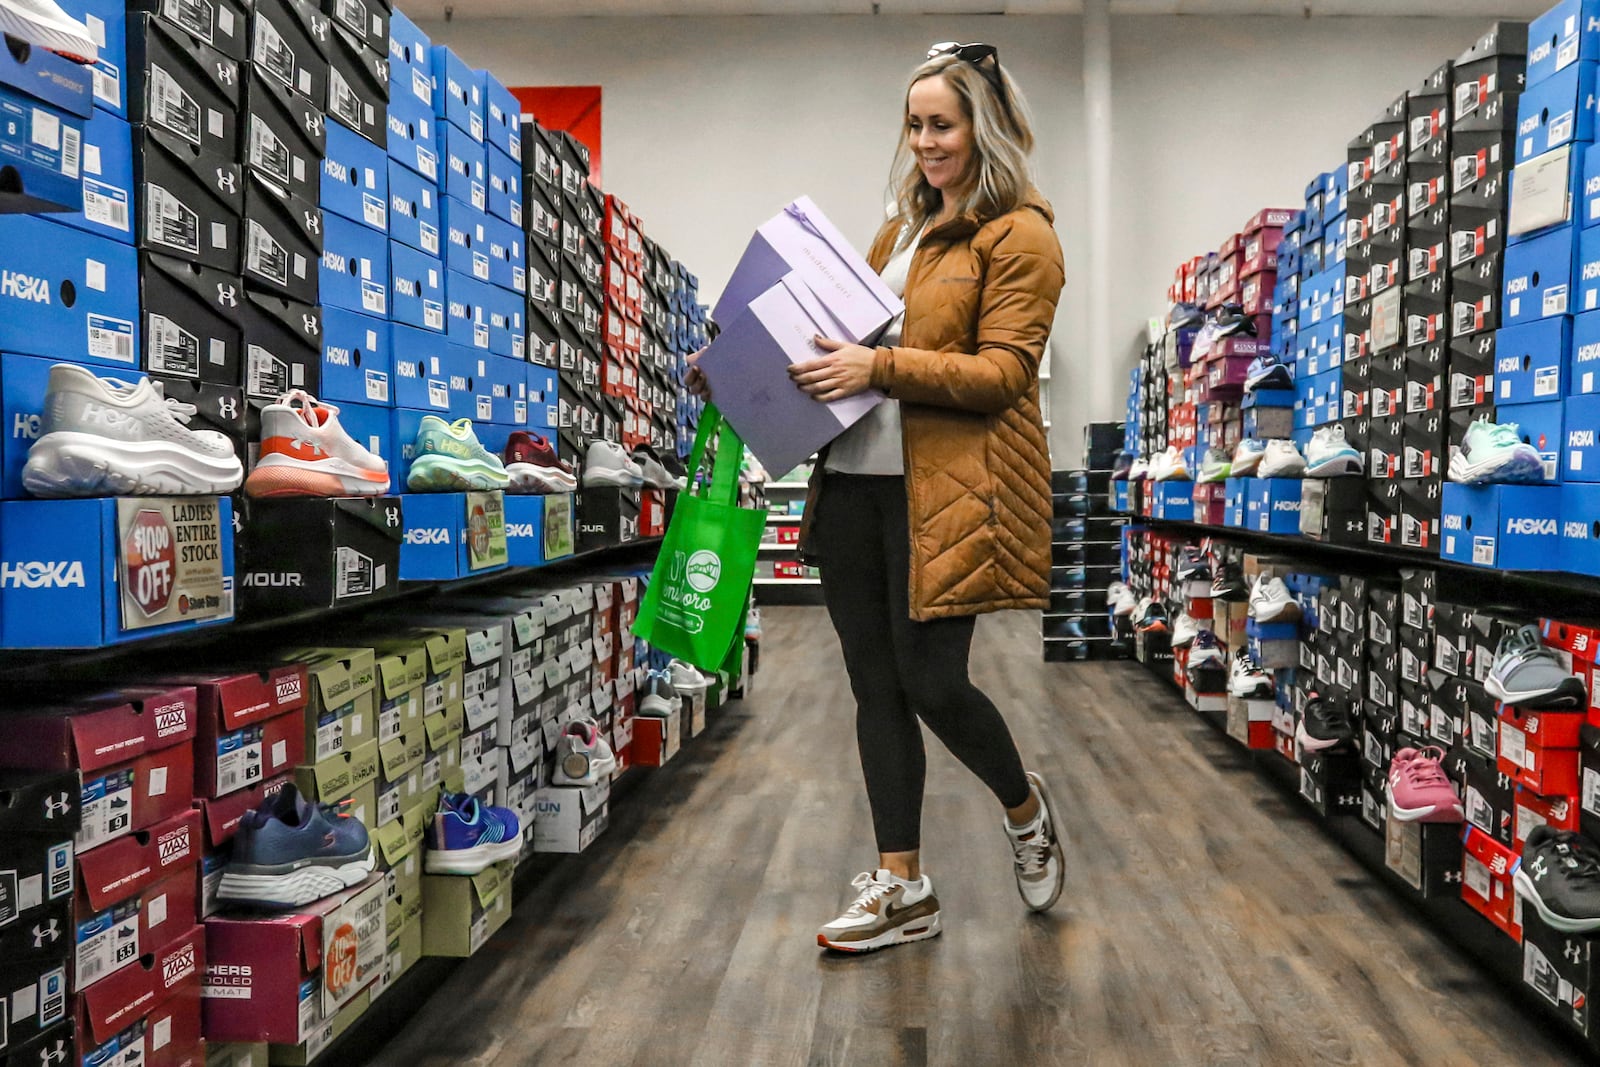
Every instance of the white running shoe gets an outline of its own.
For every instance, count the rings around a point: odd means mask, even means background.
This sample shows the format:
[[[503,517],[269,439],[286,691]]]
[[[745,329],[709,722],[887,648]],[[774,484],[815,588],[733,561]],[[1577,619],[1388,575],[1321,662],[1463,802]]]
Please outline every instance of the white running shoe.
[[[581,478],[583,487],[612,487],[635,488],[641,487],[645,480],[643,471],[619,445],[603,439],[592,441],[588,448]]]
[[[1258,622],[1289,622],[1298,621],[1302,614],[1299,605],[1281,578],[1261,575],[1257,580],[1249,599],[1248,614]]]
[[[1138,602],[1130,588],[1121,582],[1115,582],[1108,588],[1107,595],[1108,603],[1116,617],[1131,617],[1137,608]]]
[[[889,871],[881,869],[874,873],[862,872],[850,884],[859,894],[839,917],[820,928],[816,938],[819,945],[839,952],[860,953],[936,937],[941,931],[939,904],[929,877],[924,874],[917,882],[896,878]]]
[[[315,496],[320,497],[374,496],[386,493],[391,485],[386,462],[351,438],[338,421],[339,407],[322,403],[303,390],[294,390],[261,410],[261,455],[245,483],[245,492],[253,497]]]
[[[1274,439],[1267,442],[1258,470],[1258,476],[1265,478],[1302,478],[1306,470],[1306,461],[1292,440],[1284,439]]]
[[[1266,445],[1261,441],[1247,437],[1239,443],[1232,459],[1230,477],[1252,476],[1256,474],[1266,450]]]
[[[710,685],[709,679],[693,666],[681,660],[673,660],[669,668],[671,683],[680,694],[705,691]]]
[[[595,785],[615,771],[616,761],[614,753],[592,720],[580,719],[569,722],[556,743],[556,766],[552,781],[552,785],[585,787]]]
[[[1154,481],[1187,481],[1192,478],[1185,461],[1183,451],[1176,446],[1170,446],[1152,461],[1150,477]]]
[[[1243,648],[1235,654],[1230,674],[1229,693],[1236,698],[1256,700],[1273,698],[1275,690],[1272,675],[1260,668]]]
[[[77,364],[56,364],[50,370],[40,436],[30,449],[23,471],[23,485],[33,496],[49,498],[147,495],[205,495],[230,493],[243,481],[243,467],[231,441],[221,433],[187,427],[197,408],[165,397],[159,386],[146,377],[135,384],[100,378]]]
[[[1232,475],[1230,458],[1226,452],[1219,448],[1209,448],[1206,453],[1202,462],[1200,475],[1197,481],[1203,484],[1213,484],[1226,481]]]
[[[0,0],[0,31],[26,42],[37,45],[80,64],[93,65],[98,58],[98,46],[85,23],[69,15],[53,0]]]
[[[1170,646],[1175,649],[1179,649],[1187,647],[1191,644],[1200,629],[1198,621],[1185,612],[1178,615],[1172,626]]]
[[[1343,426],[1339,424],[1317,428],[1305,452],[1306,477],[1319,478],[1359,475],[1364,471],[1364,456],[1347,443]]]

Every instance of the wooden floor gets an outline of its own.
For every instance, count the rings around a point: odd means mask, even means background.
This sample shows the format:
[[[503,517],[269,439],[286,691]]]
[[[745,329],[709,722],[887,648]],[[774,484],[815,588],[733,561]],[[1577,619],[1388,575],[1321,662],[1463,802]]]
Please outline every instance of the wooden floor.
[[[853,707],[835,640],[821,608],[769,609],[758,692],[725,712],[692,761],[656,776],[628,797],[607,840],[556,870],[482,953],[466,963],[371,1063],[396,1067],[519,1067],[532,1064],[647,1065],[754,1065],[1315,1064],[1554,1064],[1572,1059],[1469,964],[1418,923],[1222,739],[1179,707],[1170,692],[1132,665],[1048,665],[1040,662],[1037,616],[1017,613],[980,622],[973,675],[1005,712],[1027,761],[1046,775],[1070,822],[1070,890],[1050,917],[1029,917],[1017,897],[995,803],[931,738],[924,857],[943,904],[943,937],[857,959],[822,954],[813,934],[848,899],[848,880],[875,860],[853,739]]]

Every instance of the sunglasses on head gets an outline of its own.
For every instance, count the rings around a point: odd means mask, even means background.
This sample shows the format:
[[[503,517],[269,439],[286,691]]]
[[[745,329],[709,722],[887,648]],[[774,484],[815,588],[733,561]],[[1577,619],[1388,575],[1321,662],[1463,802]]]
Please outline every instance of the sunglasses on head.
[[[950,55],[970,65],[992,85],[999,97],[1008,119],[1015,126],[1016,122],[1000,71],[997,47],[982,43],[968,43],[946,42],[932,46],[927,53],[927,59]],[[994,62],[986,64],[987,59]]]

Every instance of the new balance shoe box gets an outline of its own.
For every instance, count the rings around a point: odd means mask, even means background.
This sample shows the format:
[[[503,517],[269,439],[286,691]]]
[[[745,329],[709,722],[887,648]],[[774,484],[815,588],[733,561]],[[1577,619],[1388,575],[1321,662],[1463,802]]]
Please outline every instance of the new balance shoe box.
[[[384,232],[344,217],[329,215],[324,220],[323,246],[319,276],[320,297],[325,310],[339,309],[382,318],[388,314],[389,247],[391,243]]]
[[[246,176],[243,276],[248,284],[301,303],[314,304],[318,299],[318,263],[322,256],[324,223],[321,210],[315,203],[292,196],[253,174]]]
[[[322,0],[321,9],[330,19],[335,29],[347,34],[353,42],[383,58],[389,56],[392,44],[391,33],[391,13],[389,5],[382,0]],[[385,90],[387,94],[388,70],[384,67]]]
[[[1579,738],[1586,711],[1534,711],[1502,705],[1499,712],[1497,759],[1498,769],[1518,785],[1545,796],[1578,794],[1580,782]]]
[[[1595,97],[1597,64],[1591,62],[1580,62],[1570,66],[1539,84],[1527,86],[1518,101],[1516,164],[1571,143],[1586,143],[1594,140],[1596,110],[1589,104]]]
[[[391,305],[390,317],[393,322],[440,334],[446,330],[445,297],[445,269],[442,261],[396,241],[390,241]]]
[[[131,122],[165,130],[212,156],[228,160],[240,159],[240,112],[243,89],[240,63],[153,15],[129,13],[127,24],[128,62],[128,118]]]
[[[247,618],[265,617],[283,612],[375,602],[399,593],[400,544],[404,531],[401,500],[393,496],[250,501],[246,514],[251,535],[240,550],[240,614]]]
[[[1443,486],[1443,517],[1440,550],[1443,558],[1460,563],[1503,570],[1537,571],[1562,569],[1561,544],[1558,529],[1562,500],[1562,488],[1554,486],[1497,485],[1473,486],[1450,483]]]
[[[252,67],[248,73],[244,91],[240,134],[244,144],[243,160],[245,167],[301,200],[318,204],[323,184],[322,166],[330,133],[320,106]]]
[[[138,212],[137,243],[141,249],[180,256],[224,273],[238,274],[241,266],[241,235],[240,216],[244,208],[244,189],[239,165],[226,159],[205,154],[170,134],[141,128],[135,130],[134,149],[135,190]]]
[[[245,295],[238,275],[225,273],[177,258],[149,253],[139,256],[139,286],[144,317],[144,368],[154,375],[167,375],[235,388],[242,381],[244,361],[237,311]]]
[[[322,321],[320,309],[273,294],[246,289],[238,311],[245,353],[244,381],[246,397],[274,402],[284,393],[297,388],[319,395],[322,339]]]
[[[1590,1003],[1593,984],[1592,961],[1593,940],[1589,935],[1566,933],[1556,930],[1544,921],[1535,907],[1521,908],[1522,932],[1523,982],[1548,1003],[1562,1024],[1586,1035],[1590,1032]]]
[[[66,769],[51,771],[0,771],[0,790],[10,802],[0,815],[0,912],[0,952],[10,961],[34,958],[56,961],[71,954],[74,880],[74,841],[81,826],[80,781],[76,771]]]
[[[78,363],[106,364],[131,368],[139,366],[137,252],[128,245],[66,226],[23,215],[0,215],[0,350]]]
[[[166,500],[95,500],[7,501],[0,504],[0,527],[8,532],[0,551],[0,574],[28,575],[27,584],[9,585],[0,607],[0,644],[12,648],[93,647],[212,625],[232,619],[233,543],[232,505],[228,497],[198,497]]]
[[[392,327],[386,320],[333,307],[325,307],[322,328],[321,398],[336,403],[372,404],[386,407],[392,405],[391,383],[394,376],[394,363],[391,349]]]
[[[1461,882],[1461,896],[1466,903],[1519,945],[1522,939],[1521,901],[1515,892],[1512,876],[1519,861],[1519,853],[1494,839],[1476,826],[1468,826],[1463,836]]]
[[[329,45],[330,21],[314,7],[299,0],[256,0],[251,17],[251,62],[255,69],[318,105],[327,100],[329,70],[326,52]]]
[[[130,965],[137,968],[140,955],[155,951],[188,933],[198,920],[198,881],[194,872],[202,855],[197,813],[191,810],[151,828],[147,834],[129,834],[79,857],[79,887],[74,900],[72,927],[74,932],[72,990],[79,993]]]
[[[393,401],[396,408],[409,409],[417,414],[399,420],[395,427],[394,438],[398,446],[405,447],[412,443],[422,413],[447,414],[450,408],[449,374],[446,339],[443,335],[395,323],[391,330],[391,349],[394,371]],[[391,464],[391,477],[397,486],[403,486],[409,463]]]
[[[320,205],[324,210],[325,222],[331,225],[330,214],[362,224],[385,236],[390,235],[390,179],[391,161],[384,149],[335,122],[327,125],[327,153],[322,165],[323,178]]]
[[[205,1033],[209,1039],[221,1041],[260,1041],[297,1046],[306,1040],[322,1015],[332,1016],[357,997],[380,972],[387,943],[385,924],[385,888],[383,879],[375,875],[360,886],[267,920],[213,916],[205,924],[207,997],[203,1001]]]
[[[441,194],[469,205],[476,211],[487,212],[488,196],[487,149],[482,143],[452,123],[444,122],[437,127],[438,150],[441,166],[439,182]]]
[[[388,64],[383,49],[374,49],[336,25],[330,31],[328,44],[329,70],[326,110],[331,123],[342,125],[384,150],[387,144]],[[338,0],[324,0],[334,4]]]
[[[390,157],[416,173],[431,183],[438,184],[443,177],[438,149],[438,123],[429,104],[411,95],[392,94],[388,109],[388,134],[386,147]]]
[[[432,182],[392,159],[389,163],[388,183],[389,191],[389,237],[436,258],[442,255],[441,234],[441,207],[437,188]]]

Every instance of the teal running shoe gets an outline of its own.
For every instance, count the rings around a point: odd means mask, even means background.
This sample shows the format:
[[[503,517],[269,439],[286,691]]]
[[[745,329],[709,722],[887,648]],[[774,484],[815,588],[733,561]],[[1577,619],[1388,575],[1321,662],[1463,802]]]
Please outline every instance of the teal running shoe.
[[[501,460],[478,442],[469,418],[450,423],[430,414],[422,419],[415,442],[413,459],[407,479],[407,488],[413,492],[449,492],[503,490],[510,484],[510,478]]]

